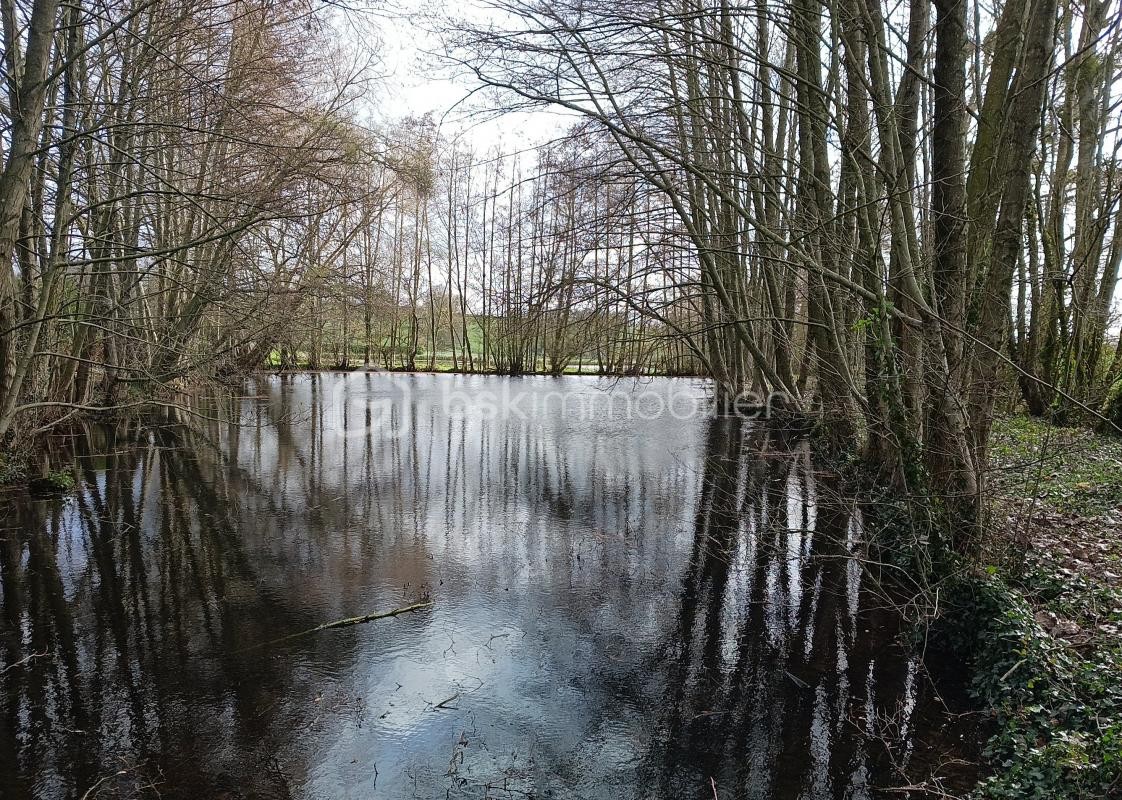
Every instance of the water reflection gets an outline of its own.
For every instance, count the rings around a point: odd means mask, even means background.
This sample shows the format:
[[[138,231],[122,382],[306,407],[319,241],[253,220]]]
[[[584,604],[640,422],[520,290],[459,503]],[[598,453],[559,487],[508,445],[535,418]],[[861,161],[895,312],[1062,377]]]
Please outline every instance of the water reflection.
[[[755,798],[863,798],[877,786],[905,784],[955,748],[916,662],[897,645],[897,623],[861,570],[860,518],[852,502],[814,472],[807,449],[745,422],[678,414],[673,403],[704,400],[704,387],[680,381],[609,383],[595,380],[351,374],[263,379],[250,384],[246,397],[184,425],[96,431],[81,439],[82,491],[67,500],[8,500],[0,536],[0,695],[0,793],[5,797],[406,797]],[[433,611],[280,642],[279,638],[329,620],[399,606],[425,596],[436,602]]]

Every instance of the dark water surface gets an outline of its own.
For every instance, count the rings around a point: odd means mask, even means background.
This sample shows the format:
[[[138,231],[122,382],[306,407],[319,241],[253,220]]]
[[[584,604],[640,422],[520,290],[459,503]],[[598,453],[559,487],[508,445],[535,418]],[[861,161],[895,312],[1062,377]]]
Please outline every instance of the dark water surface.
[[[182,797],[407,798],[871,798],[927,777],[964,750],[917,659],[899,646],[898,625],[860,563],[861,516],[812,469],[806,446],[778,440],[748,422],[707,417],[702,383],[686,382],[354,374],[256,379],[238,408],[241,425],[218,422],[103,432],[83,443],[79,491],[66,498],[0,500],[0,798]],[[276,641],[325,622],[427,600],[432,610]]]

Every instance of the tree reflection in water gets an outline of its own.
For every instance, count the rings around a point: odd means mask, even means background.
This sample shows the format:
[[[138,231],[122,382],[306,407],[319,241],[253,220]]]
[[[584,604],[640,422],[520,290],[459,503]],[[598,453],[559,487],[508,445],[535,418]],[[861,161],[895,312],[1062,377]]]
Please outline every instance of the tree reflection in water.
[[[901,622],[873,587],[865,587],[860,512],[828,479],[816,477],[805,442],[791,447],[778,436],[732,418],[711,422],[692,552],[682,585],[678,632],[667,648],[667,662],[674,675],[665,712],[667,734],[655,759],[661,764],[691,764],[718,779],[734,797],[872,797],[875,784],[906,785],[914,744],[912,733],[917,723],[930,726],[931,720],[917,719],[920,669],[917,656],[907,654],[899,639]],[[662,769],[661,797],[689,795],[689,773]],[[924,757],[935,758],[938,742],[926,740]]]
[[[161,795],[165,797],[448,797],[711,798],[715,783],[722,798],[860,798],[926,775],[941,758],[964,755],[917,663],[898,642],[900,625],[862,569],[860,516],[853,502],[813,470],[808,448],[736,418],[677,420],[665,414],[625,415],[607,404],[590,413],[568,399],[602,400],[609,392],[702,392],[687,382],[656,381],[633,386],[573,380],[348,375],[259,380],[249,397],[187,424],[95,430],[74,438],[82,486],[72,498],[6,500],[0,539],[0,694],[0,793],[4,798]],[[433,612],[284,642],[275,639],[332,619],[394,607],[424,594],[436,602]],[[472,398],[501,386],[534,396],[533,414],[448,407],[444,380]]]

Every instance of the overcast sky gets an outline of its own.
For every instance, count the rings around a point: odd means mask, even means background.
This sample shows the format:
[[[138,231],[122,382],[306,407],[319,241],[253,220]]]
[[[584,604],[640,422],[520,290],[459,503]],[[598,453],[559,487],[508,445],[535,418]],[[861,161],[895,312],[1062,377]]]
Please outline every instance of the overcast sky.
[[[471,5],[460,0],[449,0],[434,11],[432,0],[394,0],[391,5],[383,6],[367,21],[382,37],[377,49],[381,58],[384,77],[370,99],[370,113],[373,118],[386,121],[409,115],[431,114],[447,138],[470,142],[478,152],[497,146],[507,152],[529,148],[554,138],[567,121],[565,115],[546,111],[527,113],[505,113],[500,118],[484,113],[488,102],[484,96],[471,96],[475,87],[468,76],[456,76],[436,63],[431,54],[441,50],[439,38],[430,31],[438,14],[454,13],[458,15],[471,13]],[[351,36],[359,37],[365,34],[353,27]]]

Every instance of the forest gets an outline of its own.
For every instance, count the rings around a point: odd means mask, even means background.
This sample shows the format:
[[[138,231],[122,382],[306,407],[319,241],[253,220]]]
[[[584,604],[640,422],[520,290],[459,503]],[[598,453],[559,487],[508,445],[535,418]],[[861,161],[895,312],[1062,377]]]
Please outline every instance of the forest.
[[[1122,587],[1113,574],[1122,555],[1122,354],[1118,298],[1122,251],[1122,6],[1110,0],[604,0],[481,0],[458,7],[272,0],[1,0],[3,41],[0,112],[0,482],[16,486],[69,471],[74,453],[57,442],[91,424],[139,429],[170,414],[213,423],[210,399],[264,379],[351,372],[413,382],[420,373],[621,380],[701,379],[717,415],[758,419],[805,434],[817,462],[855,496],[872,537],[868,556],[909,599],[900,601],[983,678],[971,695],[998,720],[991,751],[1011,754],[987,788],[990,797],[1109,797],[1121,787],[1122,719],[1112,705],[1121,662]],[[415,113],[386,92],[385,36],[415,29],[418,69],[465,88],[457,107]],[[1083,552],[1064,531],[1100,530],[1101,544],[1074,572],[1032,573],[1040,552]],[[1071,739],[1047,738],[1054,715],[1028,674],[1041,647],[1041,686],[1064,686]],[[471,133],[481,121],[515,128],[532,117],[552,131],[536,142]],[[1071,651],[1061,634],[1068,618],[1107,637]],[[1112,577],[1072,599],[1069,586],[1103,571]],[[1016,656],[992,654],[989,638],[1010,640]],[[962,602],[959,622],[946,622],[940,603]],[[1042,526],[1057,530],[1047,548],[1033,541]],[[951,795],[912,782],[914,797]],[[21,562],[14,549],[0,572]]]
[[[572,112],[558,138],[531,153],[476,152],[445,140],[432,119],[401,119],[373,128],[357,119],[365,55],[348,53],[315,5],[161,2],[134,5],[11,4],[4,14],[7,83],[0,237],[0,440],[29,439],[74,413],[156,402],[197,377],[217,379],[266,366],[422,368],[476,371],[701,374],[727,392],[782,393],[790,407],[831,418],[839,444],[858,439],[885,473],[904,487],[912,463],[921,464],[934,492],[961,498],[968,517],[984,491],[990,421],[998,401],[1021,404],[1033,415],[1112,424],[1110,399],[1122,367],[1111,314],[1122,253],[1118,124],[1118,10],[1106,2],[1044,7],[1021,1],[984,11],[980,4],[738,6],[723,4],[497,5],[509,27],[464,24],[445,38],[445,60],[490,89],[495,108],[555,106]]]

